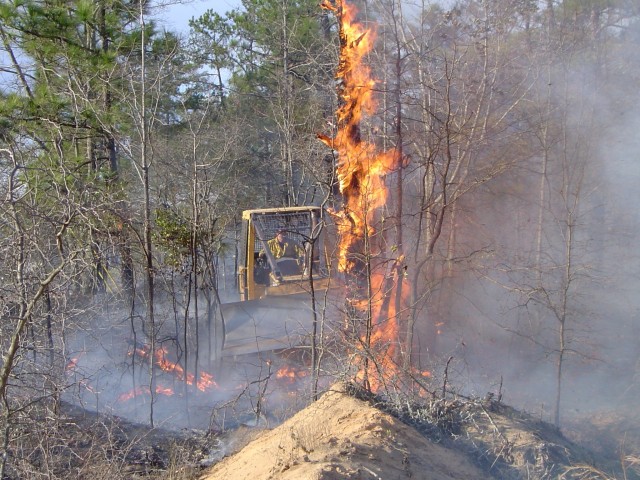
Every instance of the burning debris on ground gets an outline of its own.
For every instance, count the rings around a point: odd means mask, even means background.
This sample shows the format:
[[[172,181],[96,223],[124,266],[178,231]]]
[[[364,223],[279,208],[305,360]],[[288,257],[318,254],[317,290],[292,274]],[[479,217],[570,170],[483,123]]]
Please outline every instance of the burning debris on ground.
[[[244,478],[256,480],[308,478],[316,472],[325,472],[316,478],[333,478],[340,471],[345,479],[359,471],[366,478],[400,478],[466,480],[523,480],[580,479],[603,480],[640,478],[637,464],[629,463],[623,477],[615,452],[589,451],[568,440],[554,426],[504,405],[491,395],[476,399],[448,391],[446,398],[394,396],[373,393],[354,382],[330,386],[317,402],[289,411],[291,418],[261,422],[251,415],[206,430],[152,428],[114,416],[91,412],[64,402],[60,403],[56,431],[47,433],[58,445],[55,457],[37,460],[38,440],[33,438],[34,453],[29,460],[32,466],[46,461],[51,473],[67,479],[72,471],[74,478],[149,479],[177,478],[187,480],[198,478],[225,480]],[[280,369],[272,369],[272,380]],[[212,474],[205,470],[213,466]]]
[[[308,362],[306,348],[269,351],[227,358],[205,370],[205,364],[185,366],[180,354],[170,340],[157,345],[152,355],[150,342],[127,340],[126,330],[113,327],[103,331],[98,339],[81,338],[82,349],[66,363],[65,378],[69,385],[62,397],[67,401],[102,414],[112,414],[140,423],[147,422],[152,401],[156,423],[168,429],[197,428],[223,433],[244,424],[278,424],[308,400]],[[149,378],[152,365],[154,369],[154,396],[149,387]]]
[[[125,422],[127,435],[110,433],[107,438],[117,439],[117,448],[108,454],[121,466],[113,478],[132,478],[143,474],[150,478],[161,478],[177,466],[171,462],[175,451],[183,455],[177,462],[195,478],[202,468],[217,464],[266,429],[273,429],[298,412],[302,415],[316,408],[311,401],[308,350],[304,347],[237,358],[233,366],[227,358],[225,374],[215,375],[217,385],[203,391],[194,384],[185,383],[189,370],[173,368],[175,357],[164,348],[156,355],[149,355],[150,350],[141,343],[137,343],[139,368],[146,376],[151,357],[159,370],[157,380],[173,386],[176,393],[170,396],[158,395],[155,406],[158,412],[167,411],[167,425],[175,431],[147,429],[139,424]],[[434,443],[445,448],[438,455],[452,455],[447,461],[457,463],[461,454],[482,473],[475,477],[450,477],[458,480],[472,478],[521,479],[582,478],[611,479],[620,468],[612,451],[589,453],[564,438],[556,428],[529,415],[515,411],[498,401],[503,393],[477,398],[454,392],[454,380],[447,377],[447,370],[433,368],[421,372],[408,371],[404,380],[397,365],[392,376],[384,376],[387,388],[376,392],[360,383],[348,382],[341,390],[397,418],[421,434],[426,442],[420,448],[431,448]],[[329,402],[330,394],[324,401],[326,417],[315,422],[323,427],[318,431],[295,426],[297,449],[308,450],[310,460],[323,444],[340,433],[325,427],[326,419],[335,414]],[[114,403],[118,411],[132,417],[147,411],[148,391],[143,391],[141,395]],[[110,411],[98,379],[90,376],[82,382],[92,388],[84,390],[91,395],[101,395],[100,412]],[[577,475],[557,477],[573,467],[613,473],[587,477]],[[85,372],[92,355],[88,352],[72,362],[67,375],[75,369]],[[343,452],[359,453],[358,442],[352,439],[348,445],[336,439]],[[102,438],[86,438],[79,434],[75,445],[101,445]],[[188,420],[204,431],[176,428],[176,421]],[[411,460],[418,464],[421,453],[405,445],[403,449]],[[141,431],[155,432],[177,442],[177,446],[150,439],[159,437]],[[358,464],[370,469],[378,468],[375,459],[363,459]],[[125,345],[121,355],[132,360],[132,345]],[[82,418],[105,418],[100,414],[84,412]],[[272,456],[283,455],[285,451],[274,445]],[[627,479],[635,478],[634,466],[629,465]],[[416,387],[412,392],[402,387],[410,382]],[[377,429],[395,431],[395,427],[384,426]],[[188,398],[182,395],[185,385],[189,390]],[[283,468],[290,463],[284,462],[276,470]],[[335,389],[324,385],[330,393]],[[289,451],[292,459],[298,454]],[[422,478],[414,471],[413,478]],[[328,376],[323,381],[330,382],[332,377]],[[250,461],[261,461],[259,456]],[[361,468],[351,464],[350,469]]]
[[[132,346],[128,352],[128,356],[132,356],[134,361],[138,360],[143,364],[148,365],[150,361],[156,367],[172,376],[174,380],[187,386],[193,387],[202,392],[218,387],[211,374],[205,371],[199,371],[197,382],[195,375],[186,371],[180,364],[169,359],[169,349],[165,346],[160,346],[152,355],[150,352],[150,346],[147,344],[138,344]],[[148,386],[137,386],[128,392],[121,394],[118,398],[119,402],[127,401],[139,395],[150,395],[150,390]],[[174,388],[162,385],[156,385],[155,393],[160,395],[171,396],[175,394]]]

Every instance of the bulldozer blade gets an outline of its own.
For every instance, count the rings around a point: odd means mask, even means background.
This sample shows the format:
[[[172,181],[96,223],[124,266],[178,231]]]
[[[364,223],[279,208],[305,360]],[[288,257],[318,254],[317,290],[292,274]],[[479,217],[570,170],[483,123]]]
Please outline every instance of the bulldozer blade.
[[[310,295],[304,294],[266,297],[262,299],[231,303],[221,304],[221,313],[223,318],[225,335],[222,350],[222,356],[229,356],[238,355],[290,348],[301,345],[311,334],[313,323],[313,314]]]

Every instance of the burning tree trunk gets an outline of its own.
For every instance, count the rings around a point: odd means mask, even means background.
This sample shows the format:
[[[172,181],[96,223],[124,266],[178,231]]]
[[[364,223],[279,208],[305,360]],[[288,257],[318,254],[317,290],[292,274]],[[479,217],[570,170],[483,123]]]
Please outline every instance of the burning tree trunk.
[[[348,275],[359,275],[366,283],[366,297],[363,301],[352,297],[351,302],[364,316],[364,332],[356,332],[359,353],[363,359],[357,375],[367,388],[376,389],[386,381],[383,375],[391,375],[395,368],[393,358],[397,341],[398,326],[395,318],[389,312],[389,299],[394,297],[393,291],[384,280],[384,275],[377,271],[381,250],[371,242],[376,231],[378,210],[386,204],[388,194],[384,177],[396,167],[399,158],[398,151],[378,152],[375,144],[363,141],[360,126],[363,114],[373,112],[373,89],[375,82],[371,79],[369,67],[363,63],[375,40],[374,32],[355,22],[356,9],[340,0],[335,5],[325,0],[321,6],[332,11],[338,16],[340,45],[340,59],[336,77],[339,83],[338,91],[340,105],[337,111],[338,130],[334,139],[319,134],[320,139],[338,153],[339,160],[336,169],[340,192],[343,198],[343,209],[338,212],[333,212],[337,219],[339,236],[338,270]],[[382,346],[380,355],[372,355],[372,345]],[[376,379],[373,384],[370,377],[375,373]]]

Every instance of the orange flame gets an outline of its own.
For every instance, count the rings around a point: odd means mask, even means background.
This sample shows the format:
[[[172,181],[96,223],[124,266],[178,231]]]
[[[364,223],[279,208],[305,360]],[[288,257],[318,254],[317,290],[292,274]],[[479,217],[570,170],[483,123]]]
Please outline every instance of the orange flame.
[[[360,241],[366,236],[371,236],[374,232],[374,216],[378,208],[384,205],[387,199],[387,189],[384,182],[385,176],[393,169],[397,159],[395,151],[377,152],[375,144],[363,141],[360,132],[360,123],[364,113],[370,113],[374,110],[373,89],[376,83],[371,77],[370,69],[363,61],[372,48],[376,33],[355,22],[356,8],[339,0],[334,7],[329,0],[323,0],[322,7],[336,13],[340,23],[340,58],[336,77],[339,81],[341,104],[336,113],[338,121],[338,130],[334,139],[320,134],[319,139],[337,152],[339,160],[336,171],[340,191],[344,199],[343,211],[339,212],[331,212],[337,217],[340,240],[338,259],[338,269],[342,272],[351,271],[355,266],[355,261],[349,257]]]
[[[130,400],[135,397],[141,395],[150,395],[150,390],[148,386],[139,386],[129,391],[120,395],[117,400],[119,402],[124,402]],[[155,390],[157,394],[168,396],[174,395],[174,392],[170,387],[156,386]]]
[[[195,375],[185,371],[181,366],[176,363],[170,362],[166,357],[167,351],[164,346],[156,351],[155,355],[156,359],[156,364],[164,371],[174,373],[178,380],[184,381],[189,385],[196,384],[196,387],[203,392],[212,387],[218,387],[212,375],[206,372],[200,372],[200,378],[196,383],[195,380]]]
[[[296,381],[296,379],[301,378],[307,375],[307,372],[304,370],[296,370],[290,366],[284,365],[276,373],[276,378],[283,381],[288,383],[292,383]]]
[[[321,6],[335,13],[339,20],[340,58],[336,77],[339,83],[340,106],[337,111],[338,130],[334,138],[318,135],[320,140],[337,152],[339,160],[336,167],[336,173],[343,200],[343,211],[330,212],[335,216],[340,239],[338,249],[338,271],[350,272],[357,268],[357,251],[364,240],[368,240],[375,232],[375,221],[380,209],[387,201],[388,192],[384,178],[400,164],[397,151],[378,152],[375,144],[364,141],[361,136],[360,125],[363,115],[372,113],[375,106],[373,95],[374,82],[369,68],[364,61],[375,41],[375,32],[355,22],[356,8],[342,0],[324,0]],[[371,288],[366,299],[352,302],[355,307],[371,311],[371,338],[363,338],[359,348],[366,358],[375,358],[376,362],[364,362],[369,365],[361,369],[357,376],[361,380],[366,380],[372,390],[377,390],[385,379],[394,375],[397,369],[393,359],[396,354],[398,334],[398,323],[396,319],[395,302],[388,299],[395,297],[394,289],[403,284],[402,279],[398,278],[392,283],[388,281],[388,275],[372,272],[369,279]],[[364,253],[369,255],[372,247],[369,242]],[[363,352],[365,348],[373,351]]]
[[[71,358],[65,367],[65,371],[69,374],[75,373],[74,372],[77,367],[80,360],[86,353],[86,351],[82,351],[76,356]]]
[[[364,301],[371,305],[371,316],[373,320],[371,336],[369,342],[369,352],[362,352],[369,357],[371,357],[376,361],[367,363],[366,372],[363,367],[358,373],[356,378],[361,381],[366,380],[369,384],[371,390],[375,392],[391,382],[398,373],[399,368],[395,361],[399,352],[397,351],[399,334],[398,317],[400,313],[396,311],[396,304],[393,300],[397,288],[401,288],[401,304],[405,304],[408,293],[408,284],[394,277],[390,282],[382,272],[372,273],[371,280],[371,297]],[[361,352],[366,346],[366,340],[361,338]]]
[[[200,380],[196,383],[197,388],[203,392],[210,388],[219,386],[214,380],[212,375],[206,372],[200,372]]]
[[[167,396],[173,396],[174,394],[174,390],[168,387],[156,386],[156,393],[161,394]]]
[[[189,385],[195,385],[200,391],[204,392],[212,388],[218,387],[212,375],[204,371],[200,372],[199,380],[195,381],[195,377],[192,373],[186,372],[183,367],[176,363],[172,362],[167,359],[168,350],[164,346],[155,351],[154,356],[154,362],[160,369],[166,372],[173,373],[178,380],[183,381]],[[147,345],[143,348],[136,348],[135,353],[142,358],[148,359],[149,354]]]

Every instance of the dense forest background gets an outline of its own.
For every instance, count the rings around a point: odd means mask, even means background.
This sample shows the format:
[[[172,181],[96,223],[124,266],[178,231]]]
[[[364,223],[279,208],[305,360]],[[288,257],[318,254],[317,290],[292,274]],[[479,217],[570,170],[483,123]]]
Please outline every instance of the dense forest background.
[[[336,155],[316,136],[336,134],[338,40],[335,15],[312,0],[242,0],[242,6],[223,15],[210,11],[191,21],[189,33],[167,31],[155,19],[161,5],[149,1],[23,0],[0,4],[1,71],[0,76],[0,338],[1,472],[27,472],[46,457],[44,442],[39,455],[20,455],[25,445],[54,428],[61,395],[80,388],[81,381],[67,373],[79,335],[91,335],[115,318],[132,333],[128,341],[147,343],[154,352],[164,328],[170,324],[183,366],[205,362],[193,337],[212,335],[199,327],[201,318],[210,317],[221,297],[232,300],[239,219],[242,209],[302,205],[340,208],[341,200],[335,181]],[[375,29],[376,43],[367,60],[375,80],[376,108],[362,121],[361,136],[384,151],[394,150],[399,160],[384,176],[390,193],[375,230],[376,255],[393,261],[410,287],[405,307],[398,312],[403,367],[439,371],[446,365],[449,382],[468,394],[499,391],[506,401],[537,412],[558,425],[572,411],[633,399],[640,391],[640,304],[637,297],[640,159],[640,5],[632,0],[462,0],[450,3],[374,0],[358,2],[359,20]],[[154,423],[153,398],[144,415]],[[145,384],[154,393],[153,368]]]

